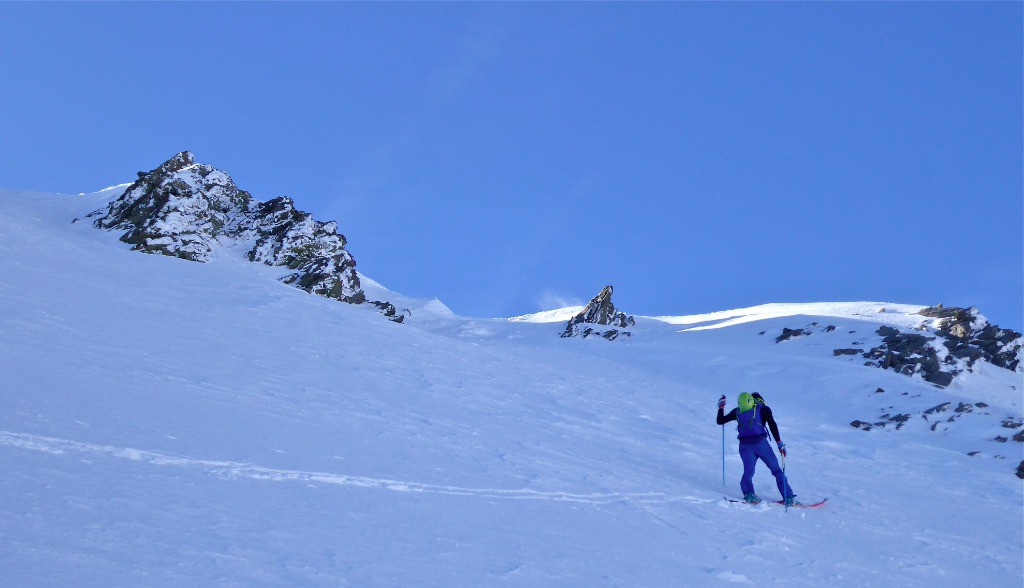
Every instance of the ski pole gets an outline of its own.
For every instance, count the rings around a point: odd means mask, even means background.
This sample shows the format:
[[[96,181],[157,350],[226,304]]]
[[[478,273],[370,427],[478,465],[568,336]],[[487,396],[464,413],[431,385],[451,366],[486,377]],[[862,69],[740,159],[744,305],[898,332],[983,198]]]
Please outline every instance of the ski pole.
[[[725,434],[724,421],[721,426],[722,426],[722,476],[723,488],[726,484],[725,467]],[[719,416],[724,412],[724,408],[726,401],[725,395],[722,395],[719,400]]]
[[[786,456],[784,453],[782,456],[782,461],[783,483],[784,489],[787,495],[783,497],[784,505],[784,511],[788,514],[788,508],[789,504],[788,500],[788,494],[792,492],[791,491],[786,474]]]

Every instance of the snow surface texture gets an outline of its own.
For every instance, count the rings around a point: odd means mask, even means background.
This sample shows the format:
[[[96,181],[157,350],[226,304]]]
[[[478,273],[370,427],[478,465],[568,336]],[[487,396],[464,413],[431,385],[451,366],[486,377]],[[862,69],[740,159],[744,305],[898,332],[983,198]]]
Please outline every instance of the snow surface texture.
[[[242,255],[218,255],[203,264],[129,251],[114,235],[69,220],[101,207],[125,188],[90,195],[62,196],[0,191],[0,400],[0,568],[4,586],[828,586],[1020,586],[1024,578],[1024,490],[1013,472],[1022,455],[1022,443],[996,440],[1021,430],[1021,374],[980,362],[944,388],[831,353],[854,337],[875,341],[880,324],[909,330],[920,323],[919,307],[872,303],[768,306],[695,317],[637,318],[632,337],[614,341],[557,337],[565,321],[581,309],[514,321],[457,317],[439,301],[387,296],[412,314],[405,326],[383,321],[373,309],[308,295],[279,281],[284,268],[249,263]],[[733,428],[726,426],[726,484],[722,480],[722,428],[713,425],[717,397],[759,390],[772,407],[789,450],[787,473],[800,499],[831,498],[825,508],[809,511],[730,504],[722,496],[738,497],[739,462]],[[913,414],[901,427],[851,428],[853,418],[883,422],[882,414]],[[816,323],[837,328],[775,343],[784,330]],[[761,496],[775,498],[774,484],[762,466],[754,480]],[[364,281],[372,296],[387,289]],[[924,411],[949,401],[945,413]]]

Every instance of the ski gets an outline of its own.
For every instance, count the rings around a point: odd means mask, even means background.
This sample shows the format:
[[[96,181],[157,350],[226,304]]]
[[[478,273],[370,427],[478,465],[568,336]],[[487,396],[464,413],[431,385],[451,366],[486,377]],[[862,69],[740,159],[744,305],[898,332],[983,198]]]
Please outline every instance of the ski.
[[[796,502],[789,505],[789,508],[817,508],[823,506],[828,500],[828,498],[825,498],[820,501],[812,503],[804,503]],[[771,501],[771,504],[779,506],[785,506],[784,502],[780,500],[781,501]]]
[[[743,504],[750,504],[755,507],[758,504],[765,504],[777,506],[785,506],[784,502],[780,500],[778,501],[770,501],[766,500],[756,503],[751,503],[726,497],[724,497],[728,502]],[[823,506],[829,499],[825,498],[820,501],[813,503],[802,503],[796,502],[788,506],[791,508],[817,508]]]

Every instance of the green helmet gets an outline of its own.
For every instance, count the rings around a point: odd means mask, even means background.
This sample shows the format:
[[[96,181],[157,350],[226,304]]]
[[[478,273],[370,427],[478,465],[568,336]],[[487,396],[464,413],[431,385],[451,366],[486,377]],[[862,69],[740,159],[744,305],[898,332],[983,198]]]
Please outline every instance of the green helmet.
[[[755,399],[749,392],[744,392],[739,395],[738,400],[738,408],[739,412],[745,412],[754,408],[755,406]]]

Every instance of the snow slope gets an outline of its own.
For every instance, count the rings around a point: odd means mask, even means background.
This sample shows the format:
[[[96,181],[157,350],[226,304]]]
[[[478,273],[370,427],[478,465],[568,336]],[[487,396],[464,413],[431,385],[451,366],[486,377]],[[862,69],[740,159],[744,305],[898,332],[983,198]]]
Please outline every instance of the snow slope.
[[[387,297],[413,313],[406,325],[392,324],[371,309],[313,296],[276,281],[281,270],[222,255],[205,264],[132,252],[113,235],[71,221],[117,195],[117,188],[95,195],[63,196],[0,191],[0,517],[0,568],[5,586],[917,586],[1020,586],[1024,578],[1024,492],[1013,472],[1022,455],[1021,443],[993,441],[1004,419],[1021,419],[1021,374],[983,367],[946,389],[831,355],[832,347],[872,336],[879,323],[909,325],[914,307],[874,303],[765,307],[686,318],[638,319],[633,338],[617,341],[560,339],[561,323],[458,317],[436,301]],[[786,468],[799,499],[831,498],[827,507],[813,511],[735,505],[721,498],[738,494],[739,465],[732,428],[726,428],[726,484],[722,479],[722,429],[714,424],[715,400],[758,389],[773,407],[791,454]],[[920,412],[941,402],[987,402],[932,431]],[[904,428],[854,429],[850,420],[875,418],[882,412],[915,412]],[[837,329],[775,344],[774,334],[817,322]],[[776,496],[771,477],[761,468],[754,481],[763,496]]]

